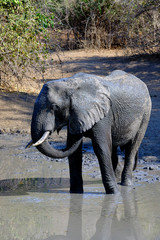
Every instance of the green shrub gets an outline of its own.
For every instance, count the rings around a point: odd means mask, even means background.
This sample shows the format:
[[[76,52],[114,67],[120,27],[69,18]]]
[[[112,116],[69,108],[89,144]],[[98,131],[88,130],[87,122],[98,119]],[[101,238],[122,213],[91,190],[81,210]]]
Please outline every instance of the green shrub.
[[[0,85],[4,87],[8,86],[9,88],[10,83],[9,81],[14,77],[20,81],[26,74],[28,68],[39,66],[40,67],[39,71],[44,71],[44,60],[46,56],[47,52],[47,33],[46,28],[54,26],[54,15],[50,13],[42,13],[40,8],[38,8],[34,1],[28,0],[1,0],[0,5]]]

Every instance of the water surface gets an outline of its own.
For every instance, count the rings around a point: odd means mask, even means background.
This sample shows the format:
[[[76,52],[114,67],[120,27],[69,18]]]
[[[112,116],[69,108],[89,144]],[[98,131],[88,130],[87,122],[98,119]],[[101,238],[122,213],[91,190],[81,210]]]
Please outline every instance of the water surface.
[[[0,240],[19,240],[68,239],[78,240],[82,239],[86,240],[93,239],[97,240],[102,239],[122,240],[126,239],[145,240],[156,240],[160,239],[160,191],[159,184],[146,184],[139,186],[134,189],[130,189],[122,187],[120,196],[108,196],[103,193],[103,187],[93,183],[92,187],[85,187],[85,194],[70,195],[67,191],[61,189],[57,192],[48,193],[42,192],[29,192],[24,195],[16,195],[0,196]]]
[[[0,226],[0,240],[52,240],[56,239],[77,240],[104,240],[156,240],[160,239],[160,187],[159,178],[154,176],[155,171],[150,171],[142,166],[134,173],[135,179],[135,187],[124,187],[120,186],[120,195],[105,195],[102,183],[98,165],[91,153],[84,155],[83,178],[84,176],[84,194],[69,194],[69,176],[68,165],[66,161],[52,162],[32,148],[27,151],[23,150],[26,140],[24,136],[16,136],[1,135],[0,138]],[[87,163],[93,160],[92,164]],[[157,179],[157,181],[152,181],[152,179]]]

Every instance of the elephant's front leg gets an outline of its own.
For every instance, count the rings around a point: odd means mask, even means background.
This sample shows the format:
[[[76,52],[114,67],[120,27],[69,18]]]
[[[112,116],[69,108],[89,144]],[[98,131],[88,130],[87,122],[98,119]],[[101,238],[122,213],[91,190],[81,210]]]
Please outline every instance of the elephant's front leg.
[[[70,193],[83,193],[83,187],[82,170],[82,142],[79,147],[73,154],[68,157],[69,161],[70,179]],[[67,146],[68,148],[72,146],[79,138],[79,136],[68,133],[67,142]]]
[[[102,179],[106,193],[111,194],[118,193],[119,191],[115,176],[112,164],[111,155],[112,157],[112,148],[111,133],[111,129],[107,129],[107,132],[103,125],[107,125],[102,122],[98,122],[93,129],[92,136],[93,147],[96,155],[98,159],[100,167],[102,178]]]

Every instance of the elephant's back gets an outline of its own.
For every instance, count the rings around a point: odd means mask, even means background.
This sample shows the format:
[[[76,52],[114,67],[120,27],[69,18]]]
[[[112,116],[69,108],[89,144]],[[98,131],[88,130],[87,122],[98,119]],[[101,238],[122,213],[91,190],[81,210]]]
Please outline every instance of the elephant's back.
[[[148,116],[147,118],[148,120],[150,115],[151,109],[151,101],[148,90],[146,84],[136,77],[130,74],[128,74],[122,71],[116,71],[112,73],[112,74],[105,78],[105,83],[109,88],[113,115],[114,119],[113,136],[113,141],[118,144],[122,141],[124,145],[126,140],[130,138],[134,139],[134,136],[140,127],[142,121],[144,116]],[[123,135],[123,140],[121,139]]]
[[[117,71],[113,71],[111,74],[104,78],[105,80],[103,84],[110,88],[111,98],[114,101],[118,101],[122,104],[127,104],[127,103],[132,107],[133,104],[134,109],[136,104],[137,108],[140,106],[144,106],[145,103],[150,102],[150,97],[148,89],[145,83],[141,80],[135,76],[131,74],[129,74],[125,72],[120,70],[115,70]]]

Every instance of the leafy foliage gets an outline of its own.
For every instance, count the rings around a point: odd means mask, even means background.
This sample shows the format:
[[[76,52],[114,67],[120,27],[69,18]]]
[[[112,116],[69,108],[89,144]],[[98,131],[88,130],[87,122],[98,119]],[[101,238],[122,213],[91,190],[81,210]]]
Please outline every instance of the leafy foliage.
[[[37,7],[33,1],[29,0],[1,0],[0,5],[0,86],[11,85],[8,79],[12,79],[13,76],[20,80],[26,75],[26,68],[40,66],[40,71],[44,72],[44,60],[46,56],[47,52],[47,33],[46,29],[49,27],[54,27],[54,15],[41,13],[41,9]],[[43,38],[46,41],[42,41]],[[39,57],[41,53],[42,57]]]

